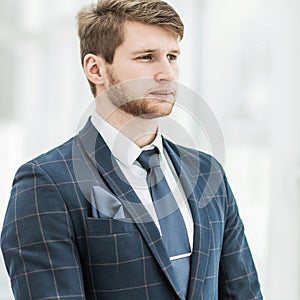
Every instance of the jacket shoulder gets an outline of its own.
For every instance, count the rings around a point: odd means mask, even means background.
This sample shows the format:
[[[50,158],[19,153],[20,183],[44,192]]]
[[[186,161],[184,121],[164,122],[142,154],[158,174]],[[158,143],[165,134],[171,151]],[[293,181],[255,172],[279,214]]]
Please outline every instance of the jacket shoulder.
[[[166,147],[172,150],[180,159],[180,160],[185,162],[189,167],[193,167],[198,169],[202,174],[210,174],[213,172],[217,172],[223,176],[225,172],[220,162],[213,156],[207,153],[200,150],[191,148],[176,144],[168,140],[164,139],[164,143]]]
[[[52,149],[47,152],[40,155],[21,165],[18,169],[15,176],[13,183],[13,187],[20,182],[27,182],[30,177],[33,181],[38,174],[42,174],[47,175],[50,181],[56,182],[62,175],[63,177],[65,172],[62,171],[69,167],[67,166],[72,164],[72,156],[74,141],[75,137],[72,138],[60,145]]]
[[[72,147],[73,149],[74,141],[75,137],[72,137],[61,145],[57,146],[46,152],[41,154],[38,156],[25,163],[25,165],[28,164],[40,165],[41,166],[52,162],[59,161],[63,159],[68,159],[72,157]]]

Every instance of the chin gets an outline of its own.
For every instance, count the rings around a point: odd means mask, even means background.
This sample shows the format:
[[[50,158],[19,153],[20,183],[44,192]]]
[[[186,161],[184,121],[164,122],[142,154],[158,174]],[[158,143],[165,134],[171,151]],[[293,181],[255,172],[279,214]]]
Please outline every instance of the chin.
[[[149,101],[149,99],[145,99],[141,100],[142,99],[138,100],[135,100],[122,105],[122,106],[118,107],[125,112],[135,117],[139,117],[145,119],[151,119],[160,117],[167,116],[172,112],[172,109],[174,105],[174,101],[170,101],[160,100],[157,99]]]
[[[164,101],[164,103],[157,105],[153,106],[155,107],[150,107],[140,115],[141,118],[146,119],[151,119],[155,118],[164,117],[170,115],[172,111],[174,104],[174,103]]]

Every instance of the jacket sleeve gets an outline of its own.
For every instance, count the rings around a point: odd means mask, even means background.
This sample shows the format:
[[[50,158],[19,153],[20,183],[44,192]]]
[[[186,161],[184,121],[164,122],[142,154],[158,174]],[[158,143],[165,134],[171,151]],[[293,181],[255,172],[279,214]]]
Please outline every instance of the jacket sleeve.
[[[1,247],[15,298],[20,300],[27,299],[85,299],[84,287],[82,277],[81,265],[72,224],[68,210],[56,185],[48,174],[38,165],[34,163],[28,163],[19,169],[15,178],[3,226],[1,238]]]
[[[226,198],[226,215],[223,241],[219,273],[219,299],[229,299],[252,300],[263,299],[261,292],[257,274],[253,260],[244,232],[244,227],[239,215],[237,206],[232,192],[225,176],[225,185],[227,197]]]

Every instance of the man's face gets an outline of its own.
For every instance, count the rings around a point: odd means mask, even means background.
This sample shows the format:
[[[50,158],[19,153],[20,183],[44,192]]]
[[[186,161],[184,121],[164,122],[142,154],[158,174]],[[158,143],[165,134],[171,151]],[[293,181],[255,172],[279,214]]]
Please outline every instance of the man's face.
[[[146,118],[150,118],[168,115],[171,111],[175,101],[176,95],[176,81],[178,78],[178,71],[177,60],[179,53],[179,48],[176,36],[169,32],[157,26],[150,25],[146,25],[139,23],[125,22],[125,38],[123,43],[116,49],[112,65],[107,65],[107,82],[106,86],[109,97],[113,104],[130,115]]]

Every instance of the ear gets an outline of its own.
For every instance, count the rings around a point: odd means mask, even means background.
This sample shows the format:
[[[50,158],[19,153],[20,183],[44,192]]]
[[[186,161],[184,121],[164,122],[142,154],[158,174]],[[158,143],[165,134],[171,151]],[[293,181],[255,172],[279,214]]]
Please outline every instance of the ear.
[[[84,66],[84,71],[88,79],[92,82],[97,86],[98,85],[104,86],[106,81],[105,78],[105,61],[102,57],[92,54],[88,54],[84,57],[83,68]]]

